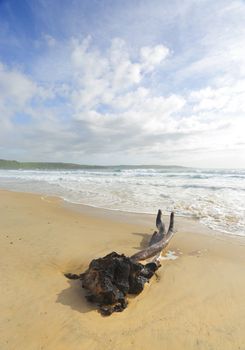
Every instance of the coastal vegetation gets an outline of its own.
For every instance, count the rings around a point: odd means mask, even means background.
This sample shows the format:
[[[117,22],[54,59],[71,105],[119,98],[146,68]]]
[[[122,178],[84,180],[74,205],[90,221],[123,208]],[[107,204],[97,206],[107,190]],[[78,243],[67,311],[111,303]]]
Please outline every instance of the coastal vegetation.
[[[95,165],[77,164],[73,163],[55,162],[21,162],[14,160],[8,160],[0,159],[0,169],[10,169],[17,170],[21,169],[26,170],[71,170],[94,169],[105,169],[109,168],[122,169],[129,169],[142,168],[147,169],[154,168],[158,169],[165,168],[185,168],[181,166],[171,165],[172,166],[157,165],[121,165],[113,166]]]

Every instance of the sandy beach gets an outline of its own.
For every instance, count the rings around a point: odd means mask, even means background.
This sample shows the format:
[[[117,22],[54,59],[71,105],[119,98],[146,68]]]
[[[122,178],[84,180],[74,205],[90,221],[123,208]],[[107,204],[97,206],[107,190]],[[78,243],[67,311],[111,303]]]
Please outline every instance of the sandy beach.
[[[1,275],[0,300],[1,305],[0,330],[0,349],[5,350],[34,350],[41,349],[54,350],[119,349],[146,349],[154,348],[171,350],[186,349],[219,349],[226,350],[245,349],[245,279],[244,275],[245,257],[245,239],[226,236],[208,230],[195,221],[176,218],[176,233],[166,250],[174,251],[178,259],[162,261],[162,267],[140,295],[129,299],[129,305],[123,313],[115,313],[109,317],[102,317],[94,306],[88,303],[78,281],[69,281],[64,276],[65,272],[83,273],[91,259],[105,255],[113,250],[128,255],[132,254],[146,245],[154,229],[155,216],[108,211],[87,207],[65,204],[60,198],[12,192],[1,190],[0,195],[0,243]]]

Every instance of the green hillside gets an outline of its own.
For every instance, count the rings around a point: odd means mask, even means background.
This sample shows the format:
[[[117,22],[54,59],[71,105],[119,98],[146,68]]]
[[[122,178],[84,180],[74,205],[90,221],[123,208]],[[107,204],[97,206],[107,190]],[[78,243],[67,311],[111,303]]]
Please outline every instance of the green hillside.
[[[149,169],[153,168],[158,169],[172,169],[185,168],[185,167],[173,165],[163,166],[165,165],[122,165],[108,166],[88,165],[84,165],[71,163],[53,162],[20,162],[13,160],[6,160],[0,159],[0,169],[11,169],[16,170],[20,169],[27,170],[66,170],[97,169],[115,169],[119,170],[128,169]]]
[[[27,169],[34,170],[32,169],[43,170],[48,170],[67,169],[80,169],[89,168],[90,166],[74,164],[72,163],[50,162],[20,162],[13,160],[6,160],[0,159],[0,169],[24,169],[29,170]],[[91,166],[92,169],[95,166]]]

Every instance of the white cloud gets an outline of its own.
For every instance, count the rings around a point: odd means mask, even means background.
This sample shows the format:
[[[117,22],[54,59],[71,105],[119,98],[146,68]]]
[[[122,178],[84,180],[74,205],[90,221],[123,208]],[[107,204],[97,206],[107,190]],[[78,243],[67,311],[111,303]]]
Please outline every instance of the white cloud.
[[[26,105],[36,93],[37,88],[35,83],[25,75],[18,71],[9,69],[0,63],[0,102],[1,106],[5,106],[6,110],[10,109],[13,111],[17,111],[22,108],[26,106]]]
[[[221,87],[207,87],[198,91],[195,91],[190,94],[190,99],[194,102],[194,106],[193,110],[197,112],[202,111],[218,111],[224,115],[229,113],[230,115],[237,114],[241,115],[241,114],[245,113],[245,79],[240,79],[235,82],[231,85],[224,85]]]
[[[130,57],[129,51],[125,42],[119,38],[112,40],[111,45],[106,54],[102,54],[91,46],[91,38],[89,37],[82,41],[73,40],[72,44],[71,63],[74,68],[74,78],[76,87],[72,93],[72,100],[77,110],[94,108],[99,104],[115,104],[114,99],[122,94],[127,93],[129,89],[133,89],[140,84],[142,80],[148,73],[161,64],[168,54],[168,49],[162,45],[158,45],[154,47],[145,47],[140,50],[138,60],[133,61]]]
[[[132,54],[125,41],[119,38],[112,40],[110,47],[105,50],[100,50],[95,46],[91,37],[82,40],[74,39],[63,45],[65,63],[61,60],[59,48],[61,44],[56,41],[54,45],[49,45],[50,60],[45,56],[49,74],[47,81],[40,81],[32,79],[20,71],[0,66],[0,101],[2,106],[1,113],[7,112],[8,117],[2,124],[6,138],[2,142],[6,147],[22,149],[24,155],[30,159],[57,160],[83,162],[87,161],[105,163],[116,162],[123,158],[125,162],[138,163],[137,159],[151,163],[156,159],[167,160],[171,159],[178,163],[189,165],[185,159],[185,151],[191,159],[198,153],[203,154],[223,150],[244,149],[243,139],[245,102],[245,84],[242,78],[230,85],[223,81],[218,81],[203,88],[189,91],[181,94],[170,90],[168,94],[156,89],[154,85],[154,77],[164,66],[169,55],[169,49],[163,45],[144,46]],[[11,119],[17,113],[24,113],[30,116],[31,122],[26,125],[17,124]],[[65,65],[67,73],[59,75],[53,66],[54,71],[53,76],[51,67],[55,56],[61,67]],[[113,155],[110,161],[106,157]]]
[[[142,47],[140,51],[142,63],[144,68],[148,71],[152,71],[155,67],[157,65],[161,63],[168,56],[170,52],[168,48],[162,45],[157,45],[153,47],[145,46],[147,47]]]

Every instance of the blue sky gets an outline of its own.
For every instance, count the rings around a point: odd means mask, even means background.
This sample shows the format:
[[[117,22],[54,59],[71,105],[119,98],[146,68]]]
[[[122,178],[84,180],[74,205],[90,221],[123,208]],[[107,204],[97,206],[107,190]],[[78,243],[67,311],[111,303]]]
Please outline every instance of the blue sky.
[[[41,0],[29,1],[0,0],[0,158],[24,160],[61,161],[96,164],[173,164],[210,167],[245,167],[245,24],[245,2],[240,0],[228,1],[192,0],[172,1],[157,0],[105,1],[86,0],[74,1]]]

